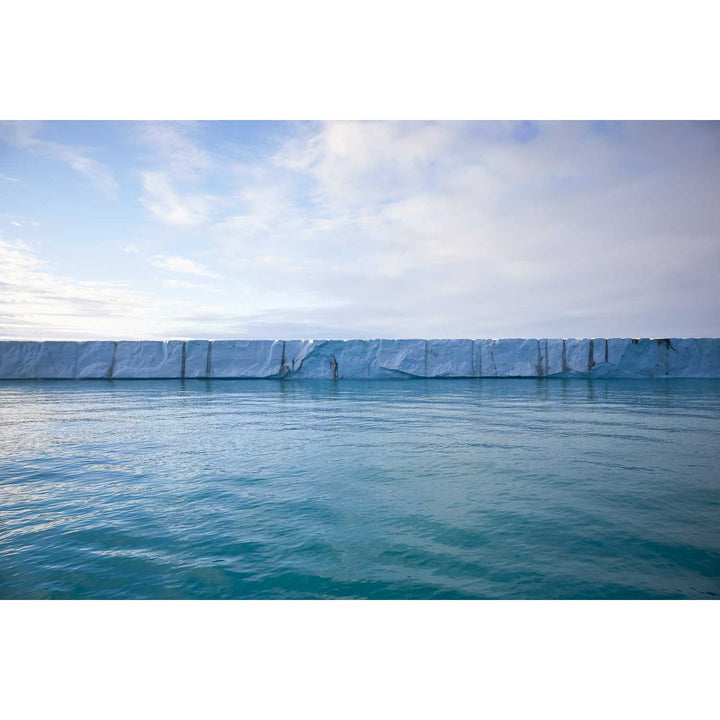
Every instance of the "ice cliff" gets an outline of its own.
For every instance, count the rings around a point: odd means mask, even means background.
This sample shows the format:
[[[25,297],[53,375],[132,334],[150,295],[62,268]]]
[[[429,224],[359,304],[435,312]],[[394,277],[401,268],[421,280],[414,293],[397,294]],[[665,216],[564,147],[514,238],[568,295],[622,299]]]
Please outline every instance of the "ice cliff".
[[[720,338],[650,339],[611,338],[605,339],[348,340],[206,341],[108,341],[66,342],[0,341],[0,379],[179,378],[275,378],[354,379],[414,377],[449,377],[466,378],[505,377],[720,378]]]

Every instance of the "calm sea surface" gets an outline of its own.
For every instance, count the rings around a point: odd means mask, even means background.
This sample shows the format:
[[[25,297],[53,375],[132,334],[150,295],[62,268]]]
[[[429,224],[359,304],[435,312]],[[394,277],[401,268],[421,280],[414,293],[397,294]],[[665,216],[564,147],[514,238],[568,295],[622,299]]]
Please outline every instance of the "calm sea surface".
[[[503,380],[315,381],[61,381],[0,383],[0,598],[720,598],[720,381]]]

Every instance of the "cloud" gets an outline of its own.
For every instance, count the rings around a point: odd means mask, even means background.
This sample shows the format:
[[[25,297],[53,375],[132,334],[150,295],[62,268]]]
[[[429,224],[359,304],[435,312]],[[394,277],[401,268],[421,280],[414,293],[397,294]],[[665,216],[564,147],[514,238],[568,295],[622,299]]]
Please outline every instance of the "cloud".
[[[88,155],[84,150],[65,144],[44,140],[37,136],[41,128],[41,124],[34,122],[4,121],[0,123],[0,138],[9,144],[25,149],[31,152],[65,162],[74,170],[88,179],[97,189],[107,196],[113,198],[117,196],[118,186],[111,172],[102,164]]]
[[[14,221],[10,221],[10,224],[16,227],[22,227],[22,224],[19,222],[12,220]]]
[[[140,252],[140,248],[137,245],[133,244],[126,244],[128,245],[121,246],[121,250],[126,253],[131,254],[136,254]]]
[[[164,171],[175,177],[185,178],[194,177],[197,173],[208,170],[212,165],[212,160],[209,154],[198,146],[191,136],[195,123],[140,122],[132,124],[134,140],[145,146],[149,152],[152,159],[162,165]]]
[[[16,183],[21,181],[20,179],[16,178],[0,173],[0,180],[2,180],[8,182],[12,182]]]
[[[295,297],[321,297],[320,306],[310,310],[291,303],[273,316],[280,327],[297,328],[300,315],[314,327],[344,327],[360,337],[385,333],[396,336],[606,335],[718,333],[718,291],[720,209],[713,195],[720,179],[718,127],[679,123],[629,123],[608,134],[586,123],[326,123],[306,127],[261,167],[246,169],[238,198],[244,211],[212,225],[209,235],[227,257],[226,264],[250,280],[259,293],[275,288]]]
[[[147,336],[162,336],[164,316],[155,309],[149,299],[118,284],[98,282],[82,282],[51,272],[42,258],[22,242],[10,242],[0,238],[0,265],[4,269],[0,278],[0,338],[51,339],[80,339],[98,337],[113,338]]]
[[[720,235],[720,207],[716,197],[720,176],[720,123],[530,123],[336,122],[268,125],[267,138],[240,161],[211,155],[199,141],[215,132],[211,123],[200,127],[162,123],[135,130],[142,144],[142,200],[151,217],[171,229],[152,228],[160,243],[149,253],[151,265],[165,271],[150,291],[155,301],[138,292],[136,322],[146,335],[210,337],[406,337],[720,335]],[[122,326],[109,302],[94,320],[98,328]],[[85,293],[89,286],[43,271],[70,294]],[[142,281],[129,276],[130,288]]]
[[[163,284],[168,287],[175,288],[197,290],[212,292],[219,292],[219,288],[213,286],[208,284],[192,282],[174,278],[163,280]]]
[[[156,255],[151,260],[151,264],[155,267],[176,273],[196,275],[216,279],[222,279],[221,275],[190,259],[179,256],[172,256]]]
[[[182,196],[174,191],[166,174],[159,171],[146,171],[141,174],[143,186],[145,193],[142,198],[142,202],[155,218],[165,224],[177,226],[194,226],[202,224],[205,220],[208,209],[208,200],[202,196],[196,195],[190,195]]]
[[[150,161],[154,167],[140,171],[144,192],[142,202],[155,218],[165,224],[173,226],[197,226],[206,221],[213,199],[209,194],[183,191],[178,189],[194,186],[203,181],[205,174],[214,167],[211,156],[197,145],[191,136],[195,123],[142,122],[132,124],[131,136],[135,143],[142,145],[147,152],[146,161]]]

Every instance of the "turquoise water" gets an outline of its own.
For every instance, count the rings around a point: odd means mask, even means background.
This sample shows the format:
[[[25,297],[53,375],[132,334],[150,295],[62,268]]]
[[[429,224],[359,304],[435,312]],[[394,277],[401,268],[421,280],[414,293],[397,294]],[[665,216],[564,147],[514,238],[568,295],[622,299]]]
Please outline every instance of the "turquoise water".
[[[720,381],[527,380],[294,381],[64,381],[0,383],[0,598],[720,598]]]

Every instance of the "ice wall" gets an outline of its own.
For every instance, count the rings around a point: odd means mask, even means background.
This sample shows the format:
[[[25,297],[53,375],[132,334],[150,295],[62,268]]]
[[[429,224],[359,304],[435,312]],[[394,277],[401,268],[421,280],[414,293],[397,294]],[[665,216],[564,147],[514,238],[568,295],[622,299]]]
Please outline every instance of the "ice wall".
[[[507,377],[720,378],[720,338],[652,339],[610,338],[605,339],[350,340],[232,341],[110,341],[64,342],[0,341],[0,379],[173,378],[305,378],[328,379],[418,377]]]

